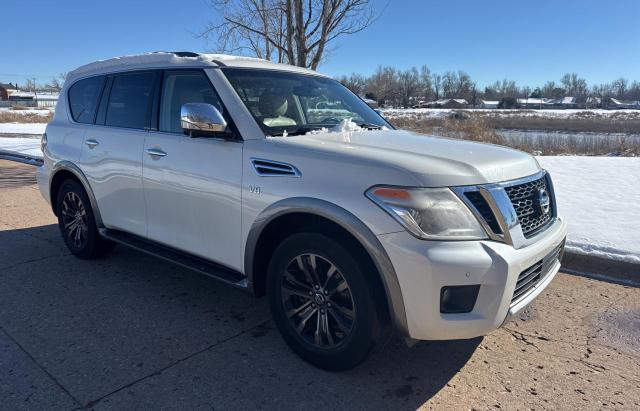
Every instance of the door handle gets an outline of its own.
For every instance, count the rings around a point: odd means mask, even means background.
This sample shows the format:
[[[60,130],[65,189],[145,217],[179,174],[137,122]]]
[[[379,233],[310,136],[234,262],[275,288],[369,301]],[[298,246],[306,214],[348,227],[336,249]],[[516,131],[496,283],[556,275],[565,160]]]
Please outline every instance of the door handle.
[[[85,144],[91,149],[95,148],[100,143],[96,140],[94,139],[90,139],[85,141]]]
[[[145,150],[147,154],[153,157],[163,157],[167,155],[167,153],[159,149],[155,149],[151,148],[153,149],[147,149]]]

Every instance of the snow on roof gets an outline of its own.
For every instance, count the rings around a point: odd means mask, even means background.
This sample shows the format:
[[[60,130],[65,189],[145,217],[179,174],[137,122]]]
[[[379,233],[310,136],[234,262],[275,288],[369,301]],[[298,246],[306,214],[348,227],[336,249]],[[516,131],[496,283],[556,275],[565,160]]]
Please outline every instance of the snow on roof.
[[[78,78],[96,74],[134,69],[155,68],[171,66],[194,67],[219,67],[223,66],[270,69],[282,70],[319,75],[321,74],[308,69],[284,64],[275,63],[257,58],[219,54],[212,54],[161,52],[149,53],[111,58],[112,59],[101,60],[82,66],[70,72],[67,77],[67,81],[74,80]]]
[[[452,101],[456,102],[460,104],[468,104],[467,100],[463,99],[452,99],[446,98],[448,99],[441,99],[427,103],[427,104],[444,105]]]
[[[552,99],[540,98],[519,98],[518,100],[517,98],[517,103],[522,104],[550,104],[554,101]]]
[[[19,97],[33,97],[36,95],[32,92],[26,91],[15,91],[9,94],[10,96]]]
[[[576,102],[576,97],[563,97],[561,101],[562,104],[575,104]]]
[[[482,100],[481,98],[480,102],[483,104],[492,105],[498,105],[500,102],[496,100]]]
[[[41,100],[49,100],[53,101],[58,100],[60,94],[56,93],[39,92],[35,93],[30,91],[15,91],[9,94],[9,95],[13,97],[30,98]]]

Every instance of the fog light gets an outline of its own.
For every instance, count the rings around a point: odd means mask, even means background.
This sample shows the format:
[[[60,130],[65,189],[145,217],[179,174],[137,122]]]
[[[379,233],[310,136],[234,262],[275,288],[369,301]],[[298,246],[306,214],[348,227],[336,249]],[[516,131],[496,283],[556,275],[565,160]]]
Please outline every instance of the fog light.
[[[470,285],[468,286],[449,286],[441,288],[440,305],[440,313],[467,313],[472,311],[475,305],[479,291],[481,285]]]

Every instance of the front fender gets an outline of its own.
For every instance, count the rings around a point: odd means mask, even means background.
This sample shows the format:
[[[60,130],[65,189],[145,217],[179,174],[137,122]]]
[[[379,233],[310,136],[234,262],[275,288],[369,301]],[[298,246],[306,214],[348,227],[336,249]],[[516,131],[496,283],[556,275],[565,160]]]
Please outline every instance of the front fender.
[[[248,234],[245,250],[244,262],[245,272],[250,283],[253,283],[254,274],[253,269],[254,257],[259,239],[263,231],[270,222],[281,216],[292,213],[302,213],[316,215],[327,219],[339,225],[357,239],[367,252],[376,266],[385,290],[391,317],[395,327],[404,335],[408,335],[408,330],[405,309],[400,287],[393,265],[382,245],[373,232],[359,219],[349,211],[333,203],[321,199],[306,197],[295,197],[281,200],[272,204],[262,211],[255,220]]]

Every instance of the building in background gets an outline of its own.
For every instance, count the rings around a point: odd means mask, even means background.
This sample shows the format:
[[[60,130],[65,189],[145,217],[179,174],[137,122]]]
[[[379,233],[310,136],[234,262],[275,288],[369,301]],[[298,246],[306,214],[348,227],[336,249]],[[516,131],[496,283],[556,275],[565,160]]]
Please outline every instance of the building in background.
[[[478,108],[489,109],[494,109],[498,108],[500,101],[498,100],[487,100],[479,99],[480,103],[478,104]]]
[[[12,93],[17,91],[17,85],[18,84],[14,85],[10,83],[4,84],[6,83],[0,83],[0,101],[5,101],[9,100],[9,95],[13,94]]]

